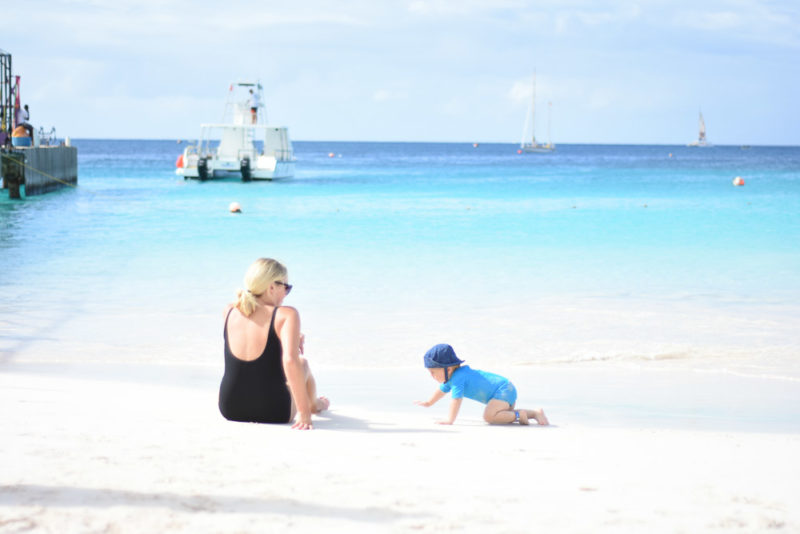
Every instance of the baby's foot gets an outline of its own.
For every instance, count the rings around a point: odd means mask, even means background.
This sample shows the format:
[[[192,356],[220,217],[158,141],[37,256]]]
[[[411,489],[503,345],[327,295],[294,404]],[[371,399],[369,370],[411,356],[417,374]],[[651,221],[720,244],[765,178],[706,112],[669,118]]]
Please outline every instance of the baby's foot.
[[[526,411],[522,410],[518,412],[518,420],[520,425],[527,425],[529,424],[528,415]]]
[[[543,410],[541,409],[537,409],[539,410],[532,410],[534,417],[539,425],[549,425],[549,422]]]
[[[330,405],[330,402],[328,398],[321,395],[315,402],[313,413],[317,414],[328,409]]]

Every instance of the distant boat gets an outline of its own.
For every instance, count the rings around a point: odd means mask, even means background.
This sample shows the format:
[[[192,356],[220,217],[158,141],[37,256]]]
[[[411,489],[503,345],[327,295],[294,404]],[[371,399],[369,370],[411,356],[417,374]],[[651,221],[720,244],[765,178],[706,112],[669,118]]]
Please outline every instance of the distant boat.
[[[533,79],[533,87],[530,116],[526,116],[526,122],[523,133],[520,149],[520,153],[548,153],[555,150],[555,145],[550,142],[550,113],[551,103],[548,101],[548,142],[545,144],[537,143],[535,135],[535,118],[536,96],[536,74],[534,70]],[[528,138],[528,120],[530,120],[530,135]]]
[[[688,144],[687,146],[692,147],[703,147],[712,146],[707,142],[706,135],[706,129],[702,113],[701,111],[699,114],[699,130],[698,139]]]
[[[186,147],[176,162],[176,173],[184,177],[202,180],[232,176],[239,176],[244,180],[268,180],[293,177],[295,160],[287,128],[268,125],[261,111],[262,89],[260,81],[231,83],[222,124],[201,124],[201,136],[197,143]]]

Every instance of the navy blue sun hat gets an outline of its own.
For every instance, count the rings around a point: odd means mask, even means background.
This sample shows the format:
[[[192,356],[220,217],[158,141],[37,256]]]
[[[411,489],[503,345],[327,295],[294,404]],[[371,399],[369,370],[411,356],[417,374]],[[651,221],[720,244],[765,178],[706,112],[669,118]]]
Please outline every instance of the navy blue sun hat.
[[[458,365],[464,362],[457,357],[453,348],[447,344],[437,344],[426,352],[424,356],[424,363],[426,368],[445,368]]]

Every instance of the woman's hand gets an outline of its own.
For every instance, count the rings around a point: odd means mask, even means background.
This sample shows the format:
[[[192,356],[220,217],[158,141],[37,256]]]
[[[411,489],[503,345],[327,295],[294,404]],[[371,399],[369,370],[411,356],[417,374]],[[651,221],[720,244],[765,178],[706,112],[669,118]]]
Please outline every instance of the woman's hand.
[[[304,414],[298,413],[296,419],[295,423],[293,424],[292,429],[305,430],[309,430],[313,429],[311,418],[311,414]]]

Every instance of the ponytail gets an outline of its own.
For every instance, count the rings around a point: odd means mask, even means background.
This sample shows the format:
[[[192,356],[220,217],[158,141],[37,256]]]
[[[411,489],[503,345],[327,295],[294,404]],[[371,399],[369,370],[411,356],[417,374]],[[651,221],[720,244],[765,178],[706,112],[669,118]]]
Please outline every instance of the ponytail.
[[[237,293],[237,298],[234,306],[245,316],[251,316],[257,305],[257,301],[255,296],[248,290],[239,289]]]
[[[244,279],[244,283],[245,289],[238,290],[236,301],[234,305],[243,315],[250,316],[255,310],[258,303],[257,298],[263,294],[274,281],[287,277],[287,270],[281,263],[273,259],[267,258],[259,258],[249,267]]]

